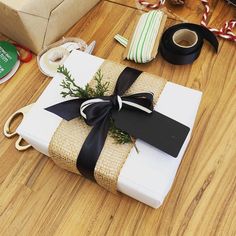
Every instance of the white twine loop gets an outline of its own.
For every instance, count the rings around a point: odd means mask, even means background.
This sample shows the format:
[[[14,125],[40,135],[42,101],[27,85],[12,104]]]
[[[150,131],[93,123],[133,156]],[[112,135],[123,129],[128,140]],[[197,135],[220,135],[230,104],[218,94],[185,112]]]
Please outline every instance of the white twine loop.
[[[120,111],[122,108],[122,103],[123,103],[121,98],[118,94],[117,96],[117,100],[119,107],[118,111]]]
[[[153,111],[143,106],[133,102],[127,101],[123,99],[118,95],[117,94],[117,98],[118,106],[119,106],[118,111],[122,110],[123,104],[129,105],[127,106],[133,107],[149,114]],[[85,113],[85,109],[92,105],[96,103],[108,103],[112,101],[98,98],[93,98],[95,99],[90,99],[82,103],[81,107],[80,108],[80,112],[81,116],[85,119],[87,119],[87,115]],[[152,94],[151,92],[150,94]]]

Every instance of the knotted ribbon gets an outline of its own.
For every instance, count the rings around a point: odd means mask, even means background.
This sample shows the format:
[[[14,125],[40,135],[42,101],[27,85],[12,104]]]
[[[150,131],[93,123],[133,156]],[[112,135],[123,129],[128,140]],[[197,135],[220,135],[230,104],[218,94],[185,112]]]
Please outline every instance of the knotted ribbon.
[[[130,88],[142,72],[128,67],[123,70],[118,79],[113,94],[110,96],[106,96],[83,99],[75,99],[60,103],[47,108],[45,109],[55,114],[68,121],[79,117],[83,117],[87,125],[94,126],[85,140],[78,156],[76,165],[80,173],[87,178],[94,180],[94,170],[98,159],[105,143],[108,134],[111,118],[112,120],[112,112],[123,109],[136,110],[140,110],[149,114],[153,111],[153,93],[138,93],[127,96],[123,96],[126,91]]]

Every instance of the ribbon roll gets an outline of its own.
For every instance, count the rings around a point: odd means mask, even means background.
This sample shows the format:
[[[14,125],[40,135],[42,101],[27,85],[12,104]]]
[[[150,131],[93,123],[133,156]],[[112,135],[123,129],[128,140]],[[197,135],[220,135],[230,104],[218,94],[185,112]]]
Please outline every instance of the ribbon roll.
[[[55,75],[57,72],[58,67],[63,64],[70,54],[70,52],[65,48],[60,46],[58,47],[52,48],[50,49],[41,56],[40,61],[40,65],[45,74],[51,77],[55,76]]]
[[[146,63],[152,61],[156,57],[159,44],[161,36],[163,31],[167,16],[161,11],[150,11],[150,12],[142,14],[138,21],[134,31],[130,40],[129,40],[118,34],[115,37],[116,40],[126,48],[124,55],[123,54],[124,59],[135,61],[137,63]]]
[[[40,52],[37,57],[37,61],[40,71],[47,76],[52,77],[56,75],[58,67],[63,64],[69,55],[70,55],[71,51],[76,50],[92,52],[93,49],[95,45],[94,41],[88,48],[88,46],[83,40],[79,38],[70,37],[68,38],[64,38],[61,40],[50,45]]]
[[[216,36],[210,31],[206,28],[202,26],[194,24],[188,23],[183,23],[181,24],[175,25],[166,30],[163,35],[161,41],[159,49],[163,58],[172,64],[178,65],[191,64],[197,59],[200,54],[203,44],[205,38],[214,48],[217,53],[218,49],[218,42]]]

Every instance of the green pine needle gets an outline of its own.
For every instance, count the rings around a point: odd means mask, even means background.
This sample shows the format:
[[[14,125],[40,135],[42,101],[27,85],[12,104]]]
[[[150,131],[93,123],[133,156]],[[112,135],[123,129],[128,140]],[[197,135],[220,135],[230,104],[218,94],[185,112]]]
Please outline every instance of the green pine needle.
[[[79,87],[75,82],[67,68],[63,65],[58,68],[57,72],[61,74],[65,77],[60,86],[64,89],[61,93],[61,94],[64,98],[68,96],[72,97],[85,98],[90,98],[104,96],[109,90],[109,82],[104,82],[106,83],[102,83],[103,75],[100,69],[96,74],[95,73],[94,79],[96,82],[95,88],[91,87],[88,83],[84,88]],[[133,142],[131,136],[127,133],[115,127],[113,120],[111,119],[109,132],[112,138],[119,144],[123,144]]]
[[[111,118],[110,126],[110,130],[109,130],[111,137],[117,142],[115,143],[122,144],[128,143],[132,142],[132,140],[131,136],[127,133],[116,127],[115,126],[114,122]]]

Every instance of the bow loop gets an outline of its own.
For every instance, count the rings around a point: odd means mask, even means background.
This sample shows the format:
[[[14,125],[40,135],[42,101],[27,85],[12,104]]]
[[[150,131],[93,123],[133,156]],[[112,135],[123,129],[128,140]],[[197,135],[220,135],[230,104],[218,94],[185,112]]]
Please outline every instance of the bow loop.
[[[103,120],[104,120],[107,115],[111,112],[112,106],[111,102],[109,100],[100,98],[95,98],[87,100],[83,103],[82,104],[80,108],[80,113],[81,115],[84,119],[87,125],[94,126],[98,124]]]
[[[139,94],[135,94],[127,96],[121,97],[118,95],[105,96],[103,97],[88,99],[89,100],[83,102],[80,107],[80,113],[83,118],[84,118],[86,123],[91,126],[94,126],[98,124],[103,121],[108,114],[111,114],[112,111],[116,110],[120,111],[121,110],[123,106],[127,109],[133,109],[140,110],[147,113],[151,113],[153,110],[153,94],[149,93],[137,93]]]
[[[127,96],[123,97],[123,103],[125,108],[129,105],[132,103],[133,104],[132,108],[141,110],[145,112],[150,113],[153,111],[153,93],[136,93],[138,94],[134,94]],[[127,101],[128,103],[128,105],[127,106]]]

